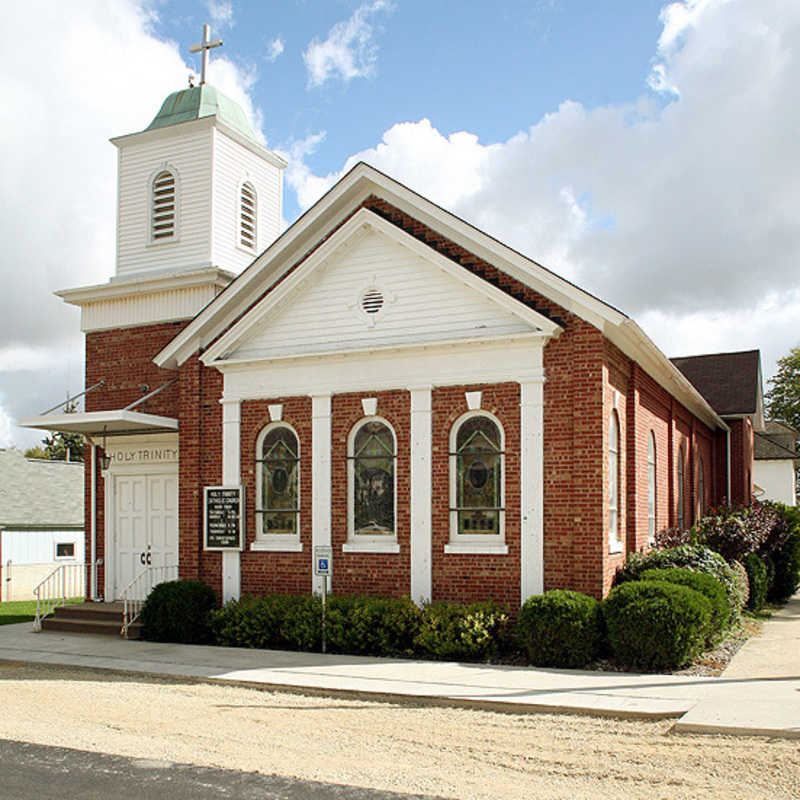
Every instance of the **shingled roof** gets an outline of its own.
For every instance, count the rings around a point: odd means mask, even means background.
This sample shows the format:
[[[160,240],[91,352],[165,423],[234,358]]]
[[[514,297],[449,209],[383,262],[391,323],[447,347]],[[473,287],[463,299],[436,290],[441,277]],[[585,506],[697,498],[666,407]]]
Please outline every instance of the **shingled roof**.
[[[0,527],[43,528],[65,528],[82,527],[84,520],[84,463],[26,458],[18,449],[0,449]]]
[[[764,432],[755,431],[754,444],[754,456],[756,460],[778,460],[789,459],[800,460],[800,455],[796,449],[796,442],[800,437],[800,433],[784,423],[773,421],[766,421]]]
[[[760,361],[760,354],[758,350],[711,354],[670,359],[673,363],[695,387],[720,416],[750,414],[757,414],[761,380]]]

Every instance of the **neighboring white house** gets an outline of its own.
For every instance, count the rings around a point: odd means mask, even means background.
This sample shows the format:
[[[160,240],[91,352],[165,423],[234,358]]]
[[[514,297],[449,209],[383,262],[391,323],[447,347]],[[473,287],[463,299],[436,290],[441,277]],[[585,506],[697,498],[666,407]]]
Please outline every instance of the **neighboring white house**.
[[[0,449],[0,601],[33,599],[33,587],[62,563],[82,562],[84,558],[84,468],[82,462],[69,462],[27,458],[17,449]]]
[[[800,436],[798,432],[784,423],[773,421],[767,421],[763,432],[756,431],[754,437],[754,464],[753,481],[758,499],[777,501],[789,505],[797,505],[796,474],[796,466],[800,460],[796,450],[796,443]]]

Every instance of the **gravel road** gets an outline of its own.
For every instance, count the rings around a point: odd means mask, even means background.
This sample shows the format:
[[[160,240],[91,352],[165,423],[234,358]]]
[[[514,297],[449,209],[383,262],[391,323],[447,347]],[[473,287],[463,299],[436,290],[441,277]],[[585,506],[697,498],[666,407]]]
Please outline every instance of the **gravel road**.
[[[788,800],[800,799],[800,741],[672,734],[670,721],[652,722],[540,714],[520,715],[402,703],[393,704],[287,693],[228,686],[111,675],[97,671],[0,663],[0,738],[142,758],[256,772],[400,792],[490,800],[637,798],[728,798]]]

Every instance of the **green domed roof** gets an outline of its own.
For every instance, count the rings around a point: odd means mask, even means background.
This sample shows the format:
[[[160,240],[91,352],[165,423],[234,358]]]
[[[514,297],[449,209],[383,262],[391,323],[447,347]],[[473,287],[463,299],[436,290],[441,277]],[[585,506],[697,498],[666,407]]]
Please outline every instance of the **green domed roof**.
[[[175,124],[210,116],[214,116],[254,142],[258,141],[246,116],[239,105],[216,89],[208,84],[198,86],[172,93],[164,101],[158,113],[146,130],[166,127]]]

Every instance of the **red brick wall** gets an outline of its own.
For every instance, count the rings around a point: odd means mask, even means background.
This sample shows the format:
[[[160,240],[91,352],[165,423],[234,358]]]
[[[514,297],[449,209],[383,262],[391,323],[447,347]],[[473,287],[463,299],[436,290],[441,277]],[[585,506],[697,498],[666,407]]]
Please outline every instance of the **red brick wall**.
[[[331,447],[332,471],[331,503],[332,507],[331,530],[335,566],[332,579],[332,591],[337,594],[358,593],[403,596],[410,595],[410,393],[406,391],[333,395],[331,403],[332,443]],[[352,427],[364,416],[361,399],[367,397],[377,397],[377,415],[387,420],[394,429],[397,440],[397,456],[395,464],[396,495],[395,524],[400,552],[396,554],[358,553],[342,553],[342,546],[348,538],[348,516],[347,440]]]
[[[90,412],[123,408],[143,396],[142,386],[148,384],[150,392],[177,376],[176,371],[160,369],[152,363],[152,358],[185,326],[186,321],[87,333],[85,339],[85,384],[87,388],[105,379],[105,385],[85,395],[85,410]],[[100,459],[103,454],[102,447],[97,448],[96,510],[96,557],[105,559],[105,493],[105,482],[101,475]],[[173,417],[177,415],[179,389],[177,383],[137,407],[135,411]],[[87,446],[84,451],[85,468],[85,550],[87,560],[91,559],[91,448]],[[102,566],[98,571],[98,591],[101,597],[105,587],[104,570]]]
[[[731,428],[731,504],[750,504],[752,500],[752,467],[753,463],[754,437],[752,426],[748,418],[726,420]]]
[[[519,412],[520,394],[517,382],[492,385],[471,385],[435,388],[432,394],[433,451],[432,456],[432,558],[433,600],[461,602],[490,599],[516,606],[520,600],[520,488],[519,473],[520,431]],[[446,554],[443,549],[450,539],[450,436],[453,424],[467,411],[465,391],[483,391],[481,408],[495,415],[503,427],[505,438],[505,542],[509,550],[506,555],[476,554]]]
[[[222,392],[222,375],[215,370],[204,368],[196,354],[180,367],[179,419],[180,423],[179,505],[179,561],[181,578],[204,580],[221,596],[221,552],[203,552],[203,486],[222,484],[222,408],[219,402]]]
[[[245,491],[246,513],[246,548],[241,557],[241,589],[243,593],[261,594],[280,593],[310,593],[312,589],[312,521],[311,517],[312,479],[312,458],[311,397],[287,397],[243,402],[241,409],[240,461],[242,481]],[[270,423],[268,404],[283,404],[282,421],[293,427],[299,439],[300,457],[299,495],[300,499],[299,530],[303,550],[299,552],[266,552],[248,550],[256,535],[256,468],[262,466],[255,463],[257,439],[263,428]],[[334,561],[339,568],[338,553]]]

